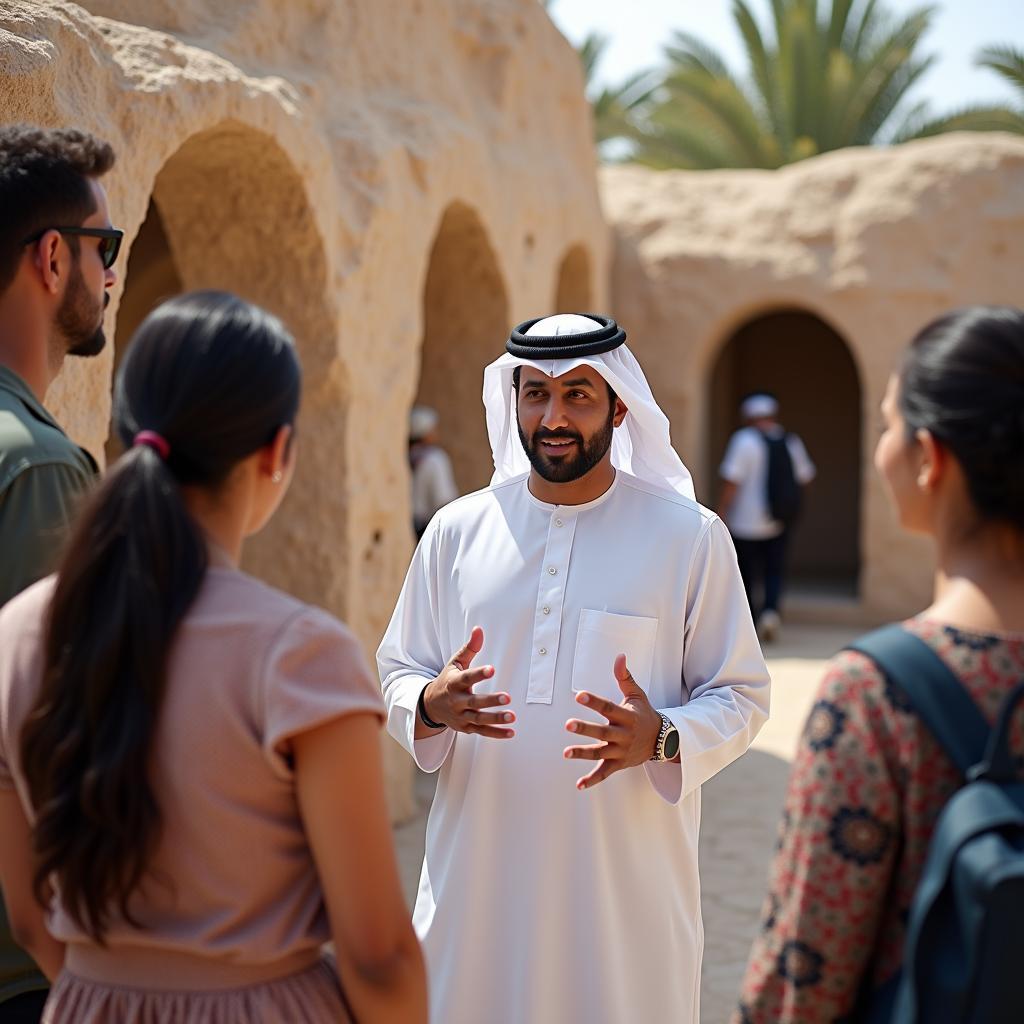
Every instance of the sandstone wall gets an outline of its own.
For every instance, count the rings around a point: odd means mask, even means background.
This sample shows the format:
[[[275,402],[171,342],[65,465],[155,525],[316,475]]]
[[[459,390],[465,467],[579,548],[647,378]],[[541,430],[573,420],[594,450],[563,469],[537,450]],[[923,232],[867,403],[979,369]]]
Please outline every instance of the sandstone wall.
[[[548,312],[566,286],[580,294],[580,265],[590,269],[586,296],[603,308],[609,255],[593,171],[594,156],[578,58],[534,0],[230,0],[92,0],[86,4],[1,1],[0,6],[0,118],[86,127],[112,141],[119,163],[107,181],[113,219],[141,248],[120,258],[107,333],[121,341],[154,298],[167,288],[227,287],[282,315],[298,338],[306,374],[299,471],[282,513],[247,552],[247,568],[347,619],[371,653],[385,627],[411,551],[406,460],[406,413],[418,390],[428,277],[436,309],[459,325],[455,333],[442,324],[438,336],[459,370],[453,382],[433,393],[479,477],[486,446],[480,391],[482,365],[500,353],[509,322]],[[46,399],[71,433],[100,457],[107,439],[113,350],[93,362],[71,361]],[[407,763],[391,751],[388,760],[393,804],[398,817],[411,810]],[[440,232],[454,217],[457,228],[433,273],[430,266]],[[467,280],[463,271],[481,251],[487,253],[487,272]],[[116,325],[123,295],[126,324]],[[472,260],[459,249],[469,238]]]
[[[870,461],[881,423],[878,408],[887,380],[905,343],[930,318],[953,306],[980,302],[1020,304],[1024,248],[1024,139],[998,135],[952,135],[890,149],[845,150],[777,171],[653,172],[634,167],[606,167],[601,173],[602,202],[616,238],[612,277],[613,312],[630,329],[632,343],[672,421],[675,443],[695,472],[699,498],[715,501],[714,467],[721,452],[711,451],[710,434],[723,411],[714,408],[713,369],[726,343],[737,330],[765,315],[793,311],[812,313],[847,343],[860,381],[859,539],[861,559],[858,616],[870,620],[909,614],[927,603],[933,570],[927,544],[901,531]],[[819,449],[830,428],[830,380],[815,376],[813,365],[785,367],[820,411]]]

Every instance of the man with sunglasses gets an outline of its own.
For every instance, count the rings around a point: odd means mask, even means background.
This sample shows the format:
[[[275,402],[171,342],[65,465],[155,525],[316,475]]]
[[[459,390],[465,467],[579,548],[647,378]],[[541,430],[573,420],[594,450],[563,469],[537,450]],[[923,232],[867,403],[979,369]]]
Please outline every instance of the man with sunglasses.
[[[98,471],[92,457],[69,438],[41,403],[68,355],[92,357],[105,347],[103,320],[122,232],[111,227],[105,192],[98,179],[114,164],[114,152],[107,143],[76,129],[48,130],[26,125],[0,126],[0,341],[0,605],[53,569],[59,544],[79,493],[88,487]],[[4,913],[0,915],[0,1020],[7,1024],[39,1020],[46,993],[46,980],[12,940]],[[0,776],[0,799],[15,799],[10,780]]]

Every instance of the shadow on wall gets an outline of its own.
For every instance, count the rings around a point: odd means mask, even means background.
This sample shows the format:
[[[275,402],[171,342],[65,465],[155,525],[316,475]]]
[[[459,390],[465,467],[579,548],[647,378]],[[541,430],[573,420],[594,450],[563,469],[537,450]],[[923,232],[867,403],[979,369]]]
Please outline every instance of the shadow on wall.
[[[586,249],[581,245],[575,245],[568,250],[559,267],[554,313],[572,313],[601,312],[592,308],[592,287],[590,261]]]
[[[246,568],[275,585],[344,616],[346,488],[338,483],[344,479],[344,406],[334,316],[328,299],[326,257],[302,178],[274,137],[236,122],[227,122],[189,138],[169,159],[157,176],[147,215],[131,247],[115,335],[115,364],[119,366],[136,326],[160,300],[181,291],[211,288],[231,291],[279,315],[296,338],[304,373],[303,406],[298,427],[299,437],[317,437],[317,445],[303,445],[294,481],[280,513],[246,548]],[[116,454],[116,441],[107,450]]]
[[[509,313],[506,289],[493,248],[477,212],[458,201],[449,206],[443,215],[431,252],[424,293],[424,337],[421,352],[420,384],[415,403],[434,407],[440,415],[440,437],[451,458],[459,491],[465,493],[486,486],[493,470],[481,396],[484,367],[500,355],[509,329]]]
[[[172,255],[159,209],[151,197],[144,221],[131,246],[126,273],[126,285],[118,309],[115,335],[114,366],[115,378],[132,335],[147,315],[161,302],[183,291],[181,280]],[[112,425],[104,451],[108,466],[124,451]]]
[[[797,310],[768,313],[744,324],[723,344],[711,371],[709,382],[707,480],[713,480],[717,497],[718,468],[731,432],[739,426],[738,407],[744,396],[757,391],[769,391],[779,399],[781,424],[802,437],[819,474],[807,494],[802,518],[795,531],[789,555],[792,582],[853,596],[857,593],[860,562],[862,396],[858,373],[845,340],[818,316]]]

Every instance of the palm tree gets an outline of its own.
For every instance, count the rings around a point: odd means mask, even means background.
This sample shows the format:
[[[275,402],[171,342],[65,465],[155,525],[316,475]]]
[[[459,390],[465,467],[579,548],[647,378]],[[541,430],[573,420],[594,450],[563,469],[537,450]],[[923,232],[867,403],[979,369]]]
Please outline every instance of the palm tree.
[[[601,143],[630,136],[633,132],[633,126],[639,111],[648,101],[660,81],[660,75],[649,70],[643,70],[633,74],[617,87],[597,87],[596,70],[608,44],[608,37],[595,33],[589,33],[578,49],[583,66],[587,95],[591,102],[594,121],[595,142]]]
[[[995,45],[982,49],[977,56],[976,63],[980,66],[989,68],[999,74],[1019,92],[1022,103],[1024,103],[1024,51],[1012,46],[1004,45]]]
[[[832,0],[830,7],[815,0],[772,0],[772,30],[764,30],[753,14],[748,0],[733,0],[732,13],[746,50],[749,66],[747,77],[734,75],[720,55],[693,34],[678,31],[666,51],[669,67],[659,100],[634,127],[635,159],[657,167],[776,167],[842,147],[901,140],[944,129],[940,120],[930,120],[925,103],[905,109],[906,95],[936,60],[919,49],[936,10],[924,5],[898,19],[889,14],[880,0]],[[1001,108],[963,110],[955,127],[985,129],[1009,113]]]
[[[1020,50],[1015,46],[986,46],[978,55],[975,61],[979,67],[988,69],[1003,77],[1020,93],[1021,102],[1024,106],[1024,50]]]
[[[977,65],[994,71],[1015,87],[1021,96],[1021,104],[1016,110],[1000,106],[970,106],[959,112],[942,117],[927,120],[916,126],[914,137],[930,136],[950,131],[965,130],[992,130],[1024,134],[1024,51],[1008,45],[994,45],[982,49],[977,55],[975,61]]]

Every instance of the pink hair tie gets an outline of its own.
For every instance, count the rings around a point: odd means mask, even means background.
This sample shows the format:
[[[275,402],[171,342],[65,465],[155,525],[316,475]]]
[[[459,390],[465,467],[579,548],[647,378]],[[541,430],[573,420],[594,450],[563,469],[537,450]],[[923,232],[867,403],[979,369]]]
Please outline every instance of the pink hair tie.
[[[149,447],[156,451],[162,460],[166,460],[170,453],[170,445],[161,435],[154,431],[144,430],[136,434],[133,440],[133,447],[142,445]]]

